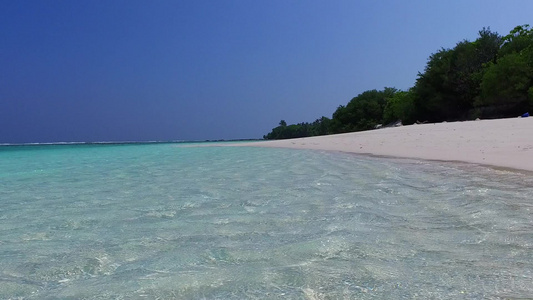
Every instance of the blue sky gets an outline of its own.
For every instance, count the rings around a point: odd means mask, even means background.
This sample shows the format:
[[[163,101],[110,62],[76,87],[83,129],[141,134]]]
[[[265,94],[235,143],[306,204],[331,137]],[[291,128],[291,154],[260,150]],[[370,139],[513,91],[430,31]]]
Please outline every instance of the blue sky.
[[[505,36],[515,25],[532,24],[533,1],[452,0],[444,1],[411,0],[319,1],[311,0],[229,1],[158,1],[116,0],[66,1],[50,0],[28,1],[0,0],[0,143],[79,141],[186,140],[260,138],[283,119],[290,123],[313,121],[322,116],[330,117],[336,108],[366,90],[387,87],[406,89],[414,84],[417,74],[423,70],[428,57],[439,49],[452,47],[463,39],[473,40],[484,26]]]

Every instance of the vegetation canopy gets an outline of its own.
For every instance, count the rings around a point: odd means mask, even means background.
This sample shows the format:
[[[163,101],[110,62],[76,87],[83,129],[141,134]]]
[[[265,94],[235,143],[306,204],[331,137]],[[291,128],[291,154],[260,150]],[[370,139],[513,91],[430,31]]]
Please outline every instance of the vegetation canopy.
[[[419,120],[432,122],[466,120],[480,118],[492,118],[513,117],[533,109],[533,29],[528,25],[516,26],[507,36],[501,36],[488,28],[484,28],[478,32],[478,38],[474,41],[462,40],[452,49],[443,48],[430,55],[423,73],[419,73],[414,86],[406,91],[402,91],[389,87],[379,90],[366,91],[353,98],[345,105],[340,105],[333,114],[331,119],[324,116],[311,123],[301,123],[289,125],[283,120],[269,133],[263,139],[282,139],[351,132],[377,128],[383,125],[400,121],[406,124],[410,124]]]

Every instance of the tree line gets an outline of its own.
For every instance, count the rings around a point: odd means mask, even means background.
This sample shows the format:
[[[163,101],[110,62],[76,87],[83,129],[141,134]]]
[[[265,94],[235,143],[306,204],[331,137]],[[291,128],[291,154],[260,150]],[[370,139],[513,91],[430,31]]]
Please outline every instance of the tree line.
[[[466,120],[481,118],[499,118],[516,116],[533,109],[533,29],[528,25],[516,26],[508,35],[502,36],[483,27],[475,41],[464,40],[457,43],[454,48],[448,49],[442,48],[430,56],[423,72],[419,72],[414,86],[405,91],[387,87],[382,90],[372,90],[366,91],[353,98],[345,105],[340,105],[333,114],[331,119],[324,116],[311,123],[306,122],[289,125],[283,120],[263,139],[282,139],[351,132],[372,129],[382,124],[387,124],[401,120],[405,125],[420,121],[436,122]]]

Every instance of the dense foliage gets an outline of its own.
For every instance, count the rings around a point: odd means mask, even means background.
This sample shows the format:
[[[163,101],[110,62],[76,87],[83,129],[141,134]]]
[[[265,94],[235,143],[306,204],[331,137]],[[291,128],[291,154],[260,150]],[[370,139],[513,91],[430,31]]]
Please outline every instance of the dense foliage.
[[[285,139],[303,137],[316,136],[321,135],[325,135],[329,133],[328,129],[330,125],[329,124],[331,120],[326,117],[321,118],[316,120],[312,123],[301,123],[297,124],[289,125],[283,120],[280,121],[279,126],[274,128],[270,133],[264,136],[264,139]]]
[[[345,105],[340,105],[330,119],[323,117],[311,123],[303,123],[288,125],[282,120],[279,125],[263,138],[268,139],[283,139],[358,131],[371,129],[400,120],[406,125],[419,120],[432,122],[516,116],[533,109],[533,29],[526,25],[516,27],[506,36],[502,36],[485,28],[480,31],[478,38],[474,41],[463,40],[451,49],[441,49],[430,56],[423,73],[419,73],[415,85],[407,91],[402,91],[392,88],[365,91],[352,99]]]

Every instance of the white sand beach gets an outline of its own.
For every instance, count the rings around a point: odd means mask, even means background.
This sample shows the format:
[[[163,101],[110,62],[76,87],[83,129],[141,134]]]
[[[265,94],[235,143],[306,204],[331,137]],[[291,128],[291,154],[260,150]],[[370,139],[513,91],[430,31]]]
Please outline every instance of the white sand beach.
[[[419,124],[351,133],[314,137],[238,144],[242,146],[274,147],[285,148],[326,150],[404,158],[465,162],[514,169],[533,171],[533,117],[517,118],[441,123]]]

